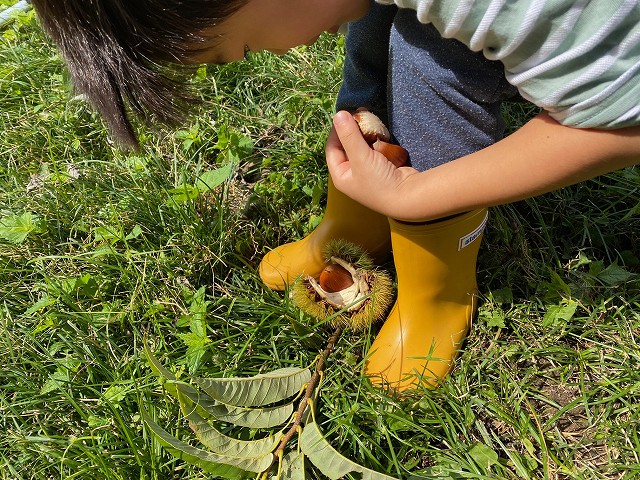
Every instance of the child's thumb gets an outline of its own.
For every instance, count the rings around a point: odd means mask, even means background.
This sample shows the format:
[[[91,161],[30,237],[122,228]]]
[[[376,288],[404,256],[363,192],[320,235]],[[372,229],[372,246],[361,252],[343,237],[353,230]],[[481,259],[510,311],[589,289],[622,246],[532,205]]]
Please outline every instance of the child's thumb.
[[[348,159],[355,160],[362,158],[370,154],[371,149],[364,139],[356,121],[350,113],[346,111],[338,111],[333,119],[334,126],[338,137]]]

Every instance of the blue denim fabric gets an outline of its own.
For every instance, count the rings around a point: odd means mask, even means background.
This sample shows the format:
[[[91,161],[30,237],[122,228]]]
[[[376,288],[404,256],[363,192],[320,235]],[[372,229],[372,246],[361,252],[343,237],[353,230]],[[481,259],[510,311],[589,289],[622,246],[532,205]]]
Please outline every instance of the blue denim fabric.
[[[383,6],[372,1],[371,8],[366,16],[359,20],[348,25],[348,31],[346,39],[346,55],[343,73],[343,82],[337,98],[337,110],[344,110],[353,111],[359,107],[365,107],[377,114],[388,126],[387,107],[387,85],[390,29],[398,10],[395,5]]]
[[[347,57],[344,70],[344,82],[338,96],[337,108],[352,110],[358,106],[365,106],[381,116],[387,123],[396,140],[409,151],[411,165],[419,171],[426,170],[486,147],[502,138],[505,126],[500,113],[500,103],[517,95],[517,90],[506,81],[502,64],[485,59],[480,53],[475,53],[459,42],[441,37],[433,26],[418,23],[415,11],[374,4],[366,17],[349,25],[347,37]]]

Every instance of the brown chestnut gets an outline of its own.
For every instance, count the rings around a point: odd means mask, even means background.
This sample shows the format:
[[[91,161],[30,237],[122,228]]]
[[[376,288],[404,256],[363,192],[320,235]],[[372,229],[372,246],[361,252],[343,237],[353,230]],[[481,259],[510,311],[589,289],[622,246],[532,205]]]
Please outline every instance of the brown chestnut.
[[[399,167],[403,166],[407,164],[409,155],[406,149],[400,146],[389,143],[390,137],[390,133],[378,116],[363,108],[359,108],[353,115],[366,142],[375,150],[383,154],[394,166]]]
[[[337,264],[329,264],[322,271],[319,278],[319,284],[326,292],[333,293],[341,291],[353,285],[354,281],[350,272],[343,267]]]
[[[373,149],[381,153],[392,163],[397,167],[401,167],[407,164],[409,156],[408,151],[401,146],[378,140],[372,146]]]

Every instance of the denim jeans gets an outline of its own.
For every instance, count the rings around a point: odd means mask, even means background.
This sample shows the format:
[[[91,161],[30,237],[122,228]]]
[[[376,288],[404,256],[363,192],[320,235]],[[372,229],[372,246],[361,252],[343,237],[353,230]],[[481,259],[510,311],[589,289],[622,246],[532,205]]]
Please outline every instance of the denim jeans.
[[[502,64],[485,59],[481,53],[473,52],[460,42],[442,38],[433,26],[419,23],[413,10],[375,4],[364,18],[350,24],[347,36],[344,81],[338,96],[337,108],[351,110],[363,105],[378,114],[388,126],[396,141],[409,151],[411,165],[421,172],[481,149],[498,141],[504,134],[504,124],[500,112],[500,106],[503,101],[517,97],[517,90],[506,81]]]

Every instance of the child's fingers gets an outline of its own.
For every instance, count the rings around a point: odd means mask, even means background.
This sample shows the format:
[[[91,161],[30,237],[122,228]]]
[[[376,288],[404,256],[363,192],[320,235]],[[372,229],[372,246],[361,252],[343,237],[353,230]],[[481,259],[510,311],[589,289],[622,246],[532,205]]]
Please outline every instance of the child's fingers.
[[[327,157],[336,158],[334,163],[342,161],[347,161],[344,150],[340,141],[337,135],[335,128],[331,128],[326,144],[325,150]]]
[[[336,133],[348,160],[355,161],[366,158],[371,155],[371,149],[363,137],[357,123],[351,114],[345,111],[339,111],[334,117],[333,122]]]
[[[327,165],[332,178],[341,178],[350,168],[350,166],[344,150],[336,132],[335,128],[332,128],[327,140],[325,152]]]

